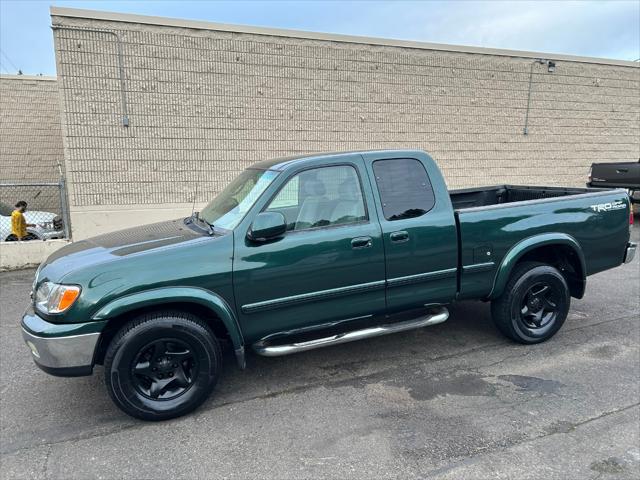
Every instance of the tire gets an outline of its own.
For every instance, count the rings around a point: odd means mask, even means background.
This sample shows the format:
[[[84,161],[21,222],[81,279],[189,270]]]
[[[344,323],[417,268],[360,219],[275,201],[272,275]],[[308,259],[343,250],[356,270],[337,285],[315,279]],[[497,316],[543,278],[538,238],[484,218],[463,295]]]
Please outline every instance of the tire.
[[[159,421],[177,417],[193,411],[207,399],[216,384],[221,369],[222,359],[220,345],[210,328],[196,316],[184,312],[162,311],[139,317],[124,326],[109,343],[104,362],[106,387],[114,403],[127,414],[143,420]]]
[[[517,342],[525,344],[533,344],[543,342],[554,336],[565,322],[570,306],[570,291],[565,279],[559,270],[552,266],[536,262],[525,262],[515,267],[502,295],[492,302],[491,309],[494,322],[499,330],[506,336]]]
[[[28,232],[22,239],[22,241],[38,240],[38,236],[30,232]],[[7,242],[19,241],[20,240],[15,234],[11,234],[4,240]]]

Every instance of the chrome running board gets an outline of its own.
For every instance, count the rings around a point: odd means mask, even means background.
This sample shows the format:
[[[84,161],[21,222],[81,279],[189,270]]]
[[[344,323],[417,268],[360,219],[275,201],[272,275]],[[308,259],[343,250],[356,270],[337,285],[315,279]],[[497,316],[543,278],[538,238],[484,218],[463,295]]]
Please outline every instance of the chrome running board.
[[[255,352],[261,355],[270,357],[291,354],[328,346],[374,337],[410,330],[442,323],[448,319],[449,313],[445,307],[437,307],[428,315],[396,323],[382,325],[338,334],[327,337],[296,343],[275,345],[270,345],[264,341],[260,341],[252,345]]]

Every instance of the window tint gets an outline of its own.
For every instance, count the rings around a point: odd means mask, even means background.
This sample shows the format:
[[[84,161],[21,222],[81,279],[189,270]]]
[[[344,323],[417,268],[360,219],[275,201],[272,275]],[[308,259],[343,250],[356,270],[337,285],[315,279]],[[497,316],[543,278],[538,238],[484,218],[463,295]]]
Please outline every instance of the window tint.
[[[422,163],[414,159],[391,159],[389,160],[378,160],[373,163],[373,168],[382,203],[384,216],[388,220],[395,220],[420,216],[432,209],[435,203],[434,192],[426,171]]]
[[[367,219],[363,197],[358,176],[354,168],[350,166],[336,166],[307,170],[292,177],[271,202],[267,210],[281,212],[287,220],[287,229],[294,231],[327,226],[353,223],[362,221]]]

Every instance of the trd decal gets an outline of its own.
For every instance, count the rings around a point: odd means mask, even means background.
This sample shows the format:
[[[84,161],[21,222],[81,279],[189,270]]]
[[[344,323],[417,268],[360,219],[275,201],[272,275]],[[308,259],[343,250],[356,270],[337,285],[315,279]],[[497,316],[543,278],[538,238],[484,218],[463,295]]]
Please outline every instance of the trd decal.
[[[626,208],[626,203],[622,201],[613,201],[615,202],[603,203],[604,204],[591,205],[590,208],[595,212],[605,212],[609,211],[622,209]]]

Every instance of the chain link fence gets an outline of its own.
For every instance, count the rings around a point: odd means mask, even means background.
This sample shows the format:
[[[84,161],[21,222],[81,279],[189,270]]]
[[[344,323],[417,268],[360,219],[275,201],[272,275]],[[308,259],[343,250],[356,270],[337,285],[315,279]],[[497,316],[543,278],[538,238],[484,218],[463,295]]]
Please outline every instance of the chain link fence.
[[[14,183],[4,182],[0,183],[0,242],[18,240],[12,225],[12,215],[18,202],[27,202],[27,208],[23,215],[27,225],[27,235],[20,240],[44,240],[64,238],[70,238],[70,227],[67,203],[67,195],[64,181],[58,182],[26,183]]]

